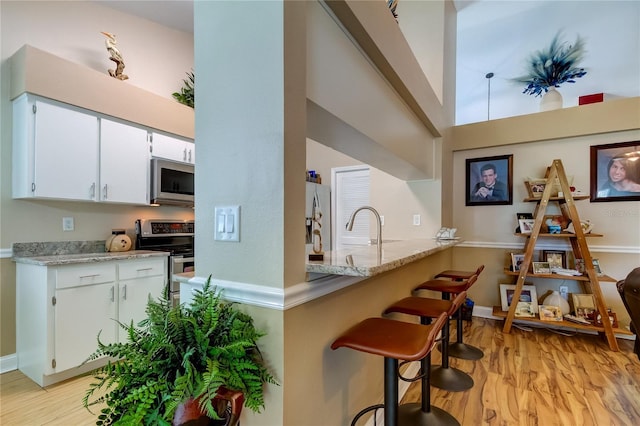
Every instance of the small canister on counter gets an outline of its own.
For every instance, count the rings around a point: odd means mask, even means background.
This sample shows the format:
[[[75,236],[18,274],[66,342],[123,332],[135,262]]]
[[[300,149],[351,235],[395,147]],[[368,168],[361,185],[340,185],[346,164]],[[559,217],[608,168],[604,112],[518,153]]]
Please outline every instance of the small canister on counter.
[[[107,252],[123,252],[131,250],[132,243],[130,237],[126,233],[124,229],[112,229],[112,235],[105,241],[105,248]]]

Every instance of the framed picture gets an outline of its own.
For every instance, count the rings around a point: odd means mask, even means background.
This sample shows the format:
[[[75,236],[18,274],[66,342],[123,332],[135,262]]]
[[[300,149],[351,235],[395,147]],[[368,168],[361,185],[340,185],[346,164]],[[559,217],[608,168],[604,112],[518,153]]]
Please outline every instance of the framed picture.
[[[589,315],[595,311],[595,305],[594,300],[592,294],[572,294],[573,308],[576,316],[585,319],[589,320]]]
[[[525,234],[531,234],[532,231],[535,223],[535,219],[520,219],[519,221],[520,233]]]
[[[595,271],[598,276],[602,276],[603,274],[599,262],[599,260],[594,258],[595,259],[592,259],[593,266]]]
[[[528,191],[530,198],[541,198],[544,191],[546,187],[546,179],[529,179],[531,180],[525,181],[525,185]]]
[[[492,205],[513,205],[512,199],[513,155],[466,159],[466,187],[465,206]]]
[[[603,145],[590,146],[590,184],[591,202],[614,201],[640,201],[640,141],[635,141]]]
[[[533,273],[536,274],[550,274],[551,270],[549,262],[533,262]]]
[[[540,305],[539,312],[540,320],[547,321],[562,321],[563,317],[560,308],[561,307],[549,305]]]
[[[567,268],[567,259],[565,251],[543,250],[542,261],[545,261],[549,263],[550,268]]]
[[[528,310],[534,314],[538,312],[538,305],[536,289],[534,285],[523,285],[522,291],[520,297],[519,303],[528,303],[531,305],[519,305],[516,310],[524,313]],[[508,311],[512,301],[516,286],[511,284],[500,284],[501,306],[502,311]]]
[[[516,272],[520,271],[520,267],[522,263],[524,260],[525,255],[521,254],[511,253],[511,257],[512,261],[511,267],[512,271]]]

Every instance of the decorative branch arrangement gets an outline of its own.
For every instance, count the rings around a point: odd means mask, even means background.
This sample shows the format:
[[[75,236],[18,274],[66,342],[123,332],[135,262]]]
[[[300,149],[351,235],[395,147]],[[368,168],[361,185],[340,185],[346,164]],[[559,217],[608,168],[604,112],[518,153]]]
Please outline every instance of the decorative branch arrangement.
[[[549,88],[558,87],[564,83],[575,83],[575,78],[581,78],[587,73],[584,68],[577,67],[584,57],[585,49],[585,41],[578,35],[576,41],[573,45],[567,45],[567,43],[561,40],[561,32],[558,32],[551,42],[548,48],[536,52],[531,55],[528,60],[528,73],[520,77],[514,78],[513,81],[527,85],[522,93],[537,96],[542,96],[543,92],[548,92]]]

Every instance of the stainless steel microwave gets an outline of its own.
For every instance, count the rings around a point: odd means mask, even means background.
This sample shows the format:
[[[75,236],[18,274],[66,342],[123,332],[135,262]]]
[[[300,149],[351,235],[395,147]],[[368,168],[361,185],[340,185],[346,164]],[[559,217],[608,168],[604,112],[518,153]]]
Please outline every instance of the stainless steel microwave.
[[[151,185],[150,198],[151,204],[181,206],[190,207],[194,207],[194,166],[191,164],[183,163],[162,159],[155,158],[151,160]]]

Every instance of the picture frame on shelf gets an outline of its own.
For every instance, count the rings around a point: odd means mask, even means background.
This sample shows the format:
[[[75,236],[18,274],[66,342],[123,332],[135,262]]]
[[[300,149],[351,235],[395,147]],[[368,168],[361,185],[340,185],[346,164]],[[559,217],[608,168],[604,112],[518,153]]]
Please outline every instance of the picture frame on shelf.
[[[575,315],[581,318],[589,320],[589,315],[595,311],[595,303],[592,294],[577,294],[573,293],[571,298]]]
[[[511,270],[514,272],[518,272],[520,271],[520,267],[524,260],[525,255],[520,253],[511,253]]]
[[[550,274],[551,270],[549,262],[533,262],[533,273],[536,274]]]
[[[602,145],[595,145],[590,147],[590,202],[627,201],[640,201],[640,140]]]
[[[561,313],[560,307],[551,305],[539,305],[539,314],[540,320],[545,321],[563,321],[562,311]]]
[[[586,273],[585,272],[585,266],[584,259],[579,258],[575,258],[574,261],[574,269],[578,272],[582,274]]]
[[[530,179],[524,183],[527,189],[530,198],[541,198],[544,191],[547,183],[546,179]]]
[[[567,256],[565,251],[547,250],[543,250],[542,259],[543,262],[548,262],[551,269],[556,268],[567,268]]]
[[[542,224],[541,228],[541,232],[545,233],[554,234],[560,234],[563,229],[567,228],[569,221],[562,215],[544,215]]]
[[[595,258],[592,258],[592,263],[597,276],[603,276],[604,274],[602,271],[602,270],[599,263],[599,259]]]
[[[535,223],[535,219],[520,219],[519,222],[520,233],[523,234],[531,234]]]
[[[466,180],[465,205],[470,206],[493,205],[513,205],[513,190],[512,186],[513,178],[513,154],[498,156],[466,159]]]
[[[521,305],[517,306],[516,311],[526,312],[528,310],[535,315],[538,311],[538,302],[536,289],[534,285],[528,285],[524,284],[522,288],[519,303],[527,303],[531,305]],[[500,284],[501,307],[502,311],[508,311],[515,292],[516,285],[508,284]]]

